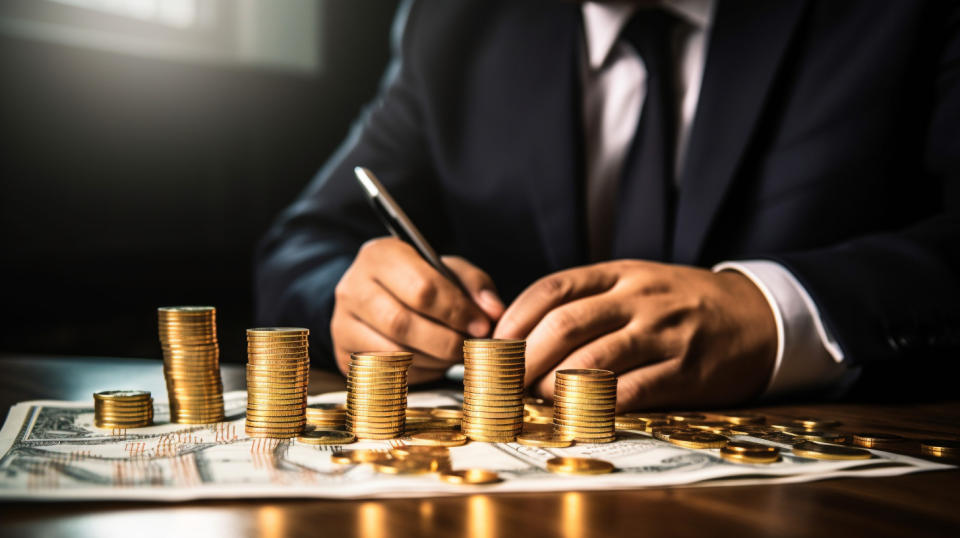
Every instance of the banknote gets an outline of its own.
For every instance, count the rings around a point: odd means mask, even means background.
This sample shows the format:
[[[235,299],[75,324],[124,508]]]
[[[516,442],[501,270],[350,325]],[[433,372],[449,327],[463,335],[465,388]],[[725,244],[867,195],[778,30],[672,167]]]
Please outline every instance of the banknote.
[[[365,465],[344,465],[331,462],[331,453],[344,447],[304,445],[295,440],[251,439],[244,434],[245,391],[224,394],[226,420],[217,424],[191,426],[169,423],[169,407],[163,402],[155,402],[154,426],[129,430],[100,429],[93,425],[93,402],[31,401],[12,406],[0,435],[0,498],[44,500],[136,499],[166,501],[208,498],[315,497],[324,498],[422,497],[487,492],[537,492],[768,483],[809,481],[841,476],[858,477],[887,476],[948,468],[952,466],[876,450],[872,459],[855,461],[824,461],[795,457],[786,449],[780,462],[761,465],[736,464],[721,459],[715,450],[686,449],[654,438],[644,432],[621,432],[614,443],[576,445],[566,448],[538,448],[512,443],[470,443],[450,449],[453,468],[482,468],[498,471],[503,481],[485,486],[450,485],[431,475],[381,475]],[[558,456],[590,457],[609,461],[617,468],[614,473],[592,476],[568,476],[549,473],[544,462]],[[408,405],[426,407],[459,404],[463,397],[456,391],[411,392]],[[344,392],[310,396],[309,403],[343,403]],[[360,441],[347,448],[390,449],[391,441]],[[743,436],[744,440],[772,443]]]

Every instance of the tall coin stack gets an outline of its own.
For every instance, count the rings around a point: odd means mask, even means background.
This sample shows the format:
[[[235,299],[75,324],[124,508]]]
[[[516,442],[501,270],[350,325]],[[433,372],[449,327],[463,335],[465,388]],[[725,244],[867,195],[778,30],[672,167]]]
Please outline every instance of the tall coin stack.
[[[97,428],[138,428],[152,425],[153,417],[153,400],[150,392],[135,390],[113,390],[94,393],[94,423]]]
[[[615,416],[617,379],[612,371],[597,369],[569,369],[557,371],[555,380],[553,424],[555,433],[582,443],[607,443],[615,440]]]
[[[158,307],[158,319],[159,335],[164,357],[164,375],[166,380],[172,422],[186,424],[203,424],[219,422],[224,419],[223,389],[219,366],[219,350],[216,331],[216,311],[214,307],[204,306]]]
[[[309,349],[308,342],[309,330],[304,328],[256,328],[246,330],[248,355],[247,372],[247,408],[245,430],[250,437],[271,438],[293,438],[303,432],[306,421],[306,409],[309,378]]]
[[[464,360],[464,399],[461,429],[470,439],[483,442],[512,442],[521,431],[523,424],[524,406],[523,395],[525,368],[525,341],[505,339],[466,339],[463,346]]]
[[[412,362],[413,354],[408,352],[366,352],[351,354],[347,378],[346,428],[359,439],[390,439],[398,437],[404,432],[407,401],[407,370]]]

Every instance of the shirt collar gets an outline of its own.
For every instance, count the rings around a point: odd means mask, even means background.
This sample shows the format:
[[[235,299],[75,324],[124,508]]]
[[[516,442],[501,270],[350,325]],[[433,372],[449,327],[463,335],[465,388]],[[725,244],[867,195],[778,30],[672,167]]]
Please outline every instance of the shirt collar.
[[[607,3],[585,2],[582,7],[587,57],[591,69],[599,69],[611,52],[623,27],[638,8],[637,2],[613,2]],[[712,17],[714,0],[660,0],[655,4],[671,11],[699,30],[705,30],[710,26]]]

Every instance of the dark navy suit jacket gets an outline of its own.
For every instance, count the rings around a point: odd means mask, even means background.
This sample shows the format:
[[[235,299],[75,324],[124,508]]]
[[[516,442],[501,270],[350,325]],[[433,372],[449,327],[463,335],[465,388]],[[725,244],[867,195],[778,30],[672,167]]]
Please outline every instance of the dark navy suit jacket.
[[[760,258],[778,260],[804,284],[849,361],[873,369],[917,370],[919,361],[960,358],[960,11],[954,1],[719,0],[709,41],[702,87],[676,200],[669,262],[707,267],[722,260]],[[440,253],[461,255],[489,272],[507,302],[536,279],[554,271],[586,263],[579,53],[583,37],[579,4],[549,0],[421,0],[401,10],[394,62],[381,94],[360,119],[345,144],[269,231],[258,252],[256,284],[259,322],[312,328],[315,357],[329,356],[334,287],[364,240],[385,234],[351,173],[356,164],[372,168]],[[637,212],[652,210],[648,200],[623,200],[616,233],[617,257],[656,258],[631,244]]]

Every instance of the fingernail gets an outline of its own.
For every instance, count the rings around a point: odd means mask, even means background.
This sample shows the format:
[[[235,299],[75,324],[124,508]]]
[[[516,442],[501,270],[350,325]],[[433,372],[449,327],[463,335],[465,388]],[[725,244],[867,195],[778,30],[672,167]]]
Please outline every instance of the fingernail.
[[[481,304],[485,309],[499,311],[503,309],[503,305],[496,293],[490,290],[485,289],[480,291],[479,296],[479,300]]]
[[[488,321],[478,319],[469,323],[468,327],[468,331],[472,336],[477,337],[482,337],[486,335],[489,329]]]

